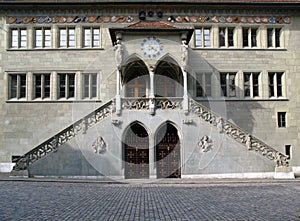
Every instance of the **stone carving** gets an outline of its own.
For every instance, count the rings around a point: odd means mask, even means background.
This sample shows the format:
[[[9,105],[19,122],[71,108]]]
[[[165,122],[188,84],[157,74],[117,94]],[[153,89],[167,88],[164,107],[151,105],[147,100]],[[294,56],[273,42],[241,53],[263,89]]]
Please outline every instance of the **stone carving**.
[[[213,147],[213,143],[211,139],[206,135],[204,136],[203,137],[199,139],[198,144],[199,149],[203,152],[207,152],[211,150]]]
[[[277,167],[285,167],[289,166],[288,162],[287,161],[287,157],[283,155],[278,152],[276,152],[275,155],[274,160],[276,168]]]
[[[129,109],[134,109],[138,110],[143,109],[149,109],[149,100],[147,99],[126,99],[124,103],[123,107]]]
[[[122,63],[123,59],[123,48],[122,44],[120,40],[117,40],[116,45],[114,47],[115,55],[115,59],[118,70],[122,69],[121,68]]]
[[[180,48],[182,63],[183,61],[183,69],[186,70],[188,63],[188,47],[187,42],[184,38],[184,40],[182,40],[182,43]]]
[[[26,170],[28,166],[28,161],[26,157],[26,155],[25,157],[24,155],[20,157],[17,162],[13,168],[13,170],[17,171],[22,170]]]
[[[177,100],[163,99],[157,99],[156,106],[159,109],[171,109],[180,108],[181,106],[182,100],[178,101]]]
[[[246,143],[245,141],[246,145],[246,146],[248,150],[252,150],[252,139],[251,135],[248,134],[246,137]]]
[[[223,133],[223,129],[224,125],[223,119],[220,117],[218,117],[216,121],[217,125],[217,130],[218,128],[219,133]]]
[[[92,147],[93,148],[95,153],[104,154],[106,151],[106,144],[102,137],[99,137],[93,142]]]

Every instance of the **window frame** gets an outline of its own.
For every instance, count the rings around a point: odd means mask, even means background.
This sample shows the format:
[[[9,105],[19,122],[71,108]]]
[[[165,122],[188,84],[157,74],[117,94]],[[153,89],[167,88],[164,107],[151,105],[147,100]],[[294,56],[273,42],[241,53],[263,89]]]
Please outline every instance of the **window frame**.
[[[245,26],[247,27],[242,27],[242,48],[258,48],[259,46],[259,37],[260,27],[254,26],[250,26],[252,27]],[[247,45],[244,44],[248,43],[247,44]],[[255,30],[255,35],[254,33]],[[245,33],[246,32],[248,33]]]
[[[50,99],[51,97],[51,73],[34,73],[33,76],[33,88],[32,86],[33,92],[33,99],[39,100]],[[40,78],[40,83],[38,86],[37,83],[37,77],[38,75],[41,79]],[[37,96],[37,88],[40,88],[40,96]],[[47,83],[48,82],[50,83]]]
[[[82,76],[82,81],[81,79],[82,85],[82,99],[97,99],[98,97],[98,74],[96,73],[83,73]],[[86,85],[86,80],[88,80],[87,84]]]
[[[9,100],[18,99],[16,100],[22,99],[26,99],[27,97],[27,74],[25,73],[11,73],[9,74],[8,75],[8,98]],[[23,84],[24,80],[25,78],[25,84]],[[14,91],[13,93],[13,89],[14,87]],[[14,80],[12,79],[15,78]],[[14,82],[16,83],[13,83]]]
[[[46,27],[38,27],[34,28],[34,47],[37,48],[51,48],[52,46],[52,31],[51,27],[50,27],[44,26]],[[38,38],[37,37],[37,31],[41,31],[41,44],[39,45],[37,45]],[[47,34],[48,30],[50,35]],[[47,45],[46,42],[49,42]]]
[[[76,28],[73,26],[69,26],[71,27],[59,27],[58,35],[59,39],[58,44],[59,42],[59,48],[76,48]],[[74,31],[74,35],[69,33],[71,32],[69,31]],[[65,35],[62,35],[62,31],[65,31]],[[72,42],[74,42],[74,44],[69,44]],[[72,35],[74,38],[71,39]],[[63,45],[62,42],[65,42]]]
[[[287,117],[287,112],[282,111],[278,111],[280,112],[277,112],[277,127],[280,128],[286,128],[287,126],[287,120],[286,115]]]
[[[60,99],[75,99],[76,93],[76,73],[58,73],[57,76],[57,98]],[[73,84],[70,83],[74,82],[73,83]],[[61,83],[64,82],[63,84]],[[72,92],[71,90],[72,88]],[[62,94],[63,92],[63,96]],[[71,77],[73,78],[70,78]]]
[[[194,44],[196,48],[211,48],[212,46],[212,39],[213,41],[212,34],[212,28],[209,26],[206,26],[202,27],[196,27],[194,33]],[[208,36],[209,36],[209,43],[207,46],[206,42],[208,42],[205,40],[207,36]],[[205,31],[209,31],[208,35],[207,34],[206,36]],[[200,33],[197,32],[201,31],[200,32]],[[200,38],[197,37],[200,36]]]
[[[227,27],[219,26],[218,29],[219,48],[231,48],[235,46],[235,39],[234,41],[235,33],[235,27]],[[221,39],[220,41],[222,35],[221,33],[222,29],[224,31],[223,36],[224,34],[224,43],[225,44],[221,45]],[[231,30],[232,32],[232,37],[231,34]]]
[[[200,72],[196,73],[196,97],[199,98],[204,98],[211,97],[212,95],[212,77],[213,73],[211,72]],[[209,84],[206,83],[210,82],[209,83]]]
[[[236,98],[237,96],[237,90],[236,92],[237,84],[237,72],[220,72],[220,81],[221,97],[232,98]],[[231,76],[234,76],[233,81],[234,79],[234,84],[231,84]],[[231,95],[231,91],[231,87],[235,88],[232,91],[234,91],[234,95]],[[221,77],[224,76],[225,76],[225,82],[222,82],[224,78]],[[224,95],[224,89],[226,93]]]
[[[267,37],[266,35],[267,43],[267,48],[283,48],[282,42],[283,28],[281,27],[267,27]]]
[[[269,94],[269,98],[284,98],[285,96],[285,90],[284,92],[285,86],[285,73],[283,72],[268,72],[268,78]]]
[[[243,72],[243,88],[244,94],[243,92],[244,98],[260,98],[261,96],[261,91],[260,86],[261,82],[261,72]],[[245,78],[246,80],[246,75],[249,75],[249,83],[246,84]],[[246,95],[246,86],[249,87],[249,95]],[[255,91],[257,90],[257,94],[255,94]],[[253,77],[256,76],[257,76],[257,79]],[[256,82],[257,80],[257,84]],[[255,89],[256,87],[256,90]]]
[[[83,25],[82,30],[82,44],[84,48],[100,48],[101,42],[101,31],[99,26],[89,27],[84,27]],[[86,44],[87,40],[86,39],[86,33],[87,29],[89,32],[89,44]],[[98,31],[97,35],[96,33],[95,35],[95,31]],[[96,36],[98,36],[98,41],[96,37]],[[97,42],[98,42],[98,44],[94,44]]]
[[[14,49],[24,49],[28,48],[28,31],[26,27],[11,27],[9,33],[9,48]],[[16,35],[12,34],[15,32],[16,32]],[[25,32],[25,36],[24,34],[21,34]],[[18,39],[15,39],[16,38]],[[24,44],[26,45],[23,45]]]

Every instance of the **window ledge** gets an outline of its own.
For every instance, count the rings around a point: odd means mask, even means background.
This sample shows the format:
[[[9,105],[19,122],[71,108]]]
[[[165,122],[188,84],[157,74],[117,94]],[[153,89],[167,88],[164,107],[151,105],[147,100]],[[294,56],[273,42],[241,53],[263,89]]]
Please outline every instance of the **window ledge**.
[[[68,50],[73,51],[92,50],[104,50],[104,48],[36,48],[28,49],[20,48],[18,49],[10,48],[6,50],[10,52],[21,51],[63,51]]]
[[[202,48],[198,47],[191,48],[194,50],[213,50],[230,51],[287,51],[287,49],[285,48],[235,48],[231,47],[227,48],[223,47],[219,48],[212,48],[206,47]]]
[[[100,103],[103,101],[99,100],[24,100],[18,99],[20,100],[14,99],[10,99],[12,100],[7,100],[6,103]]]
[[[220,98],[211,98],[213,97],[202,98],[196,97],[198,98],[193,98],[197,101],[215,101],[234,102],[248,102],[259,101],[270,102],[274,102],[281,101],[279,102],[285,101],[289,101],[289,99],[285,98],[275,98],[271,99],[263,98],[224,98],[226,97]]]

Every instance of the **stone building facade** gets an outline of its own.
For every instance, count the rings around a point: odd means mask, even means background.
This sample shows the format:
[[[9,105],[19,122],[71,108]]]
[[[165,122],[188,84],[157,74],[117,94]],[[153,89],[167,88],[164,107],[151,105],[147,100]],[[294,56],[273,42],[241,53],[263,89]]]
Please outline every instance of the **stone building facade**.
[[[300,40],[298,33],[300,29],[299,2],[291,0],[278,2],[266,1],[257,2],[239,1],[218,2],[184,1],[170,3],[163,1],[139,3],[122,1],[115,2],[107,1],[65,1],[61,3],[46,1],[39,2],[31,1],[1,1],[0,20],[0,74],[1,102],[0,171],[33,176],[79,176],[110,177],[122,179],[151,178],[220,177],[294,177],[300,167],[298,87],[299,78]]]

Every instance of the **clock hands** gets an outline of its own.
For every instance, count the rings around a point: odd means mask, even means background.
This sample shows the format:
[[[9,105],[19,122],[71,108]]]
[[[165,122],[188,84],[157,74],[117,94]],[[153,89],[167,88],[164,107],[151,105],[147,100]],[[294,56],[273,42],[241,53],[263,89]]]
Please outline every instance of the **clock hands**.
[[[150,49],[151,49],[157,52],[158,50],[154,47],[150,45],[147,45],[147,48]]]

